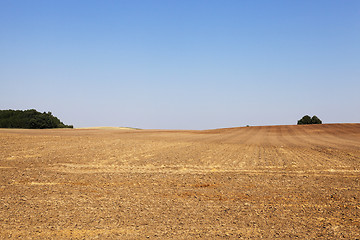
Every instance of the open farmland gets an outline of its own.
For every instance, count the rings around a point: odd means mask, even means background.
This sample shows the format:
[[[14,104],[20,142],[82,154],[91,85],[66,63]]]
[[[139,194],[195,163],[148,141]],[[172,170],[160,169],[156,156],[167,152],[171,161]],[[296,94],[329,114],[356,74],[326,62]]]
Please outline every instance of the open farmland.
[[[0,129],[0,239],[14,238],[29,239],[59,238],[64,239],[193,239],[276,238],[291,239],[295,238],[310,239],[360,239],[360,124],[325,124],[319,125],[250,127],[197,131],[134,130],[118,129],[76,129],[34,130]]]

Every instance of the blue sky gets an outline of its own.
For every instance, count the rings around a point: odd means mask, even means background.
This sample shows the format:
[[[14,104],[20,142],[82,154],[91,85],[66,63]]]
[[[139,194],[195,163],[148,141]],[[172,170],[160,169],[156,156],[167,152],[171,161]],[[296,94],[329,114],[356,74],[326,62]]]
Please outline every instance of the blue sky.
[[[360,122],[360,1],[354,0],[283,1],[279,0],[217,1],[207,0],[191,1],[139,0],[117,1],[50,1],[45,0],[25,1],[0,0],[0,109],[25,109],[34,108],[40,111],[50,111],[65,123],[77,127],[100,126],[129,126],[143,128],[170,129],[203,129],[252,125],[273,125],[294,124],[305,114],[316,115],[326,123]]]

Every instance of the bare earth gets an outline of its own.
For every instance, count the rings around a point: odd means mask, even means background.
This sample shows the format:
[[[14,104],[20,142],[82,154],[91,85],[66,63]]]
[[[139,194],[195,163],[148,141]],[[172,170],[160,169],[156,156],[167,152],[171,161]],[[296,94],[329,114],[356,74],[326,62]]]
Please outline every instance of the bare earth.
[[[16,238],[21,239],[203,239],[276,239],[360,239],[360,124],[326,124],[302,126],[263,126],[201,131],[181,131],[102,129],[21,130],[0,129],[0,239]]]

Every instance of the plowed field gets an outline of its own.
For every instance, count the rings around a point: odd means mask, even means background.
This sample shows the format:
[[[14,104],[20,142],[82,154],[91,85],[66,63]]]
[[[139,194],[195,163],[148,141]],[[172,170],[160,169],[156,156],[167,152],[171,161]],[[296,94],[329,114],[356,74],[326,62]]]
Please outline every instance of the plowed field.
[[[272,239],[276,238],[289,239],[360,239],[360,124],[322,124],[324,125],[250,127],[196,131],[90,129],[33,130],[0,129],[0,239],[188,239]]]

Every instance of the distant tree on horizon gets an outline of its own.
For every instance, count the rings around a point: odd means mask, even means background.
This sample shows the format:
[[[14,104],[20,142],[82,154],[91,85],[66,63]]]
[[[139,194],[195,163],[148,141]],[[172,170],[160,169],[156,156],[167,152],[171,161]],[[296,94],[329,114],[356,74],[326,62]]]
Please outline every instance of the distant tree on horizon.
[[[34,109],[24,110],[13,110],[0,110],[0,128],[15,128],[36,129],[59,128],[73,128],[73,125],[66,125],[57,118],[58,117],[53,116],[51,112],[47,112],[41,113]]]
[[[322,124],[322,122],[315,114],[312,118],[308,115],[305,115],[302,119],[298,120],[297,124],[299,125],[310,124]]]
[[[318,117],[314,115],[311,120],[312,124],[322,124],[322,122]]]

